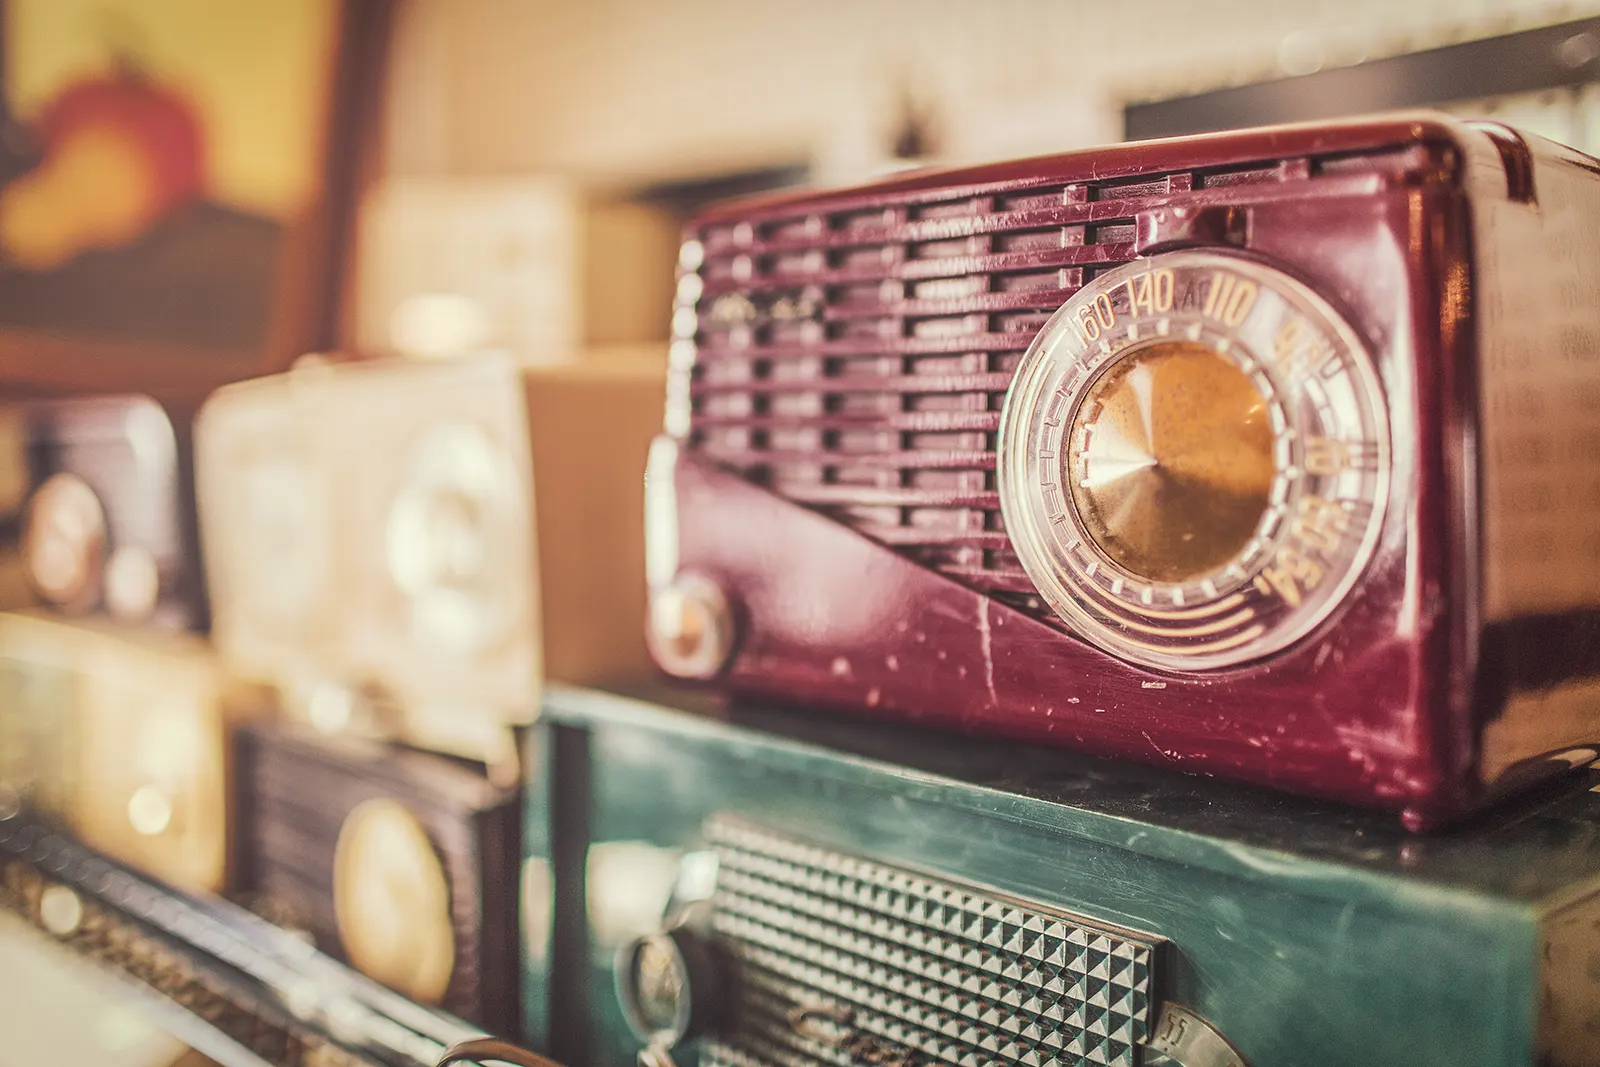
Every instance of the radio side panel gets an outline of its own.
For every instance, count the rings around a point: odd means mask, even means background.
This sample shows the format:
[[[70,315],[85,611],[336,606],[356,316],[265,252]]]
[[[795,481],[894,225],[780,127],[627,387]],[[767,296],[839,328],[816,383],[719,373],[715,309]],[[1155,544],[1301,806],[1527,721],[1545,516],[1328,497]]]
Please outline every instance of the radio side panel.
[[[1509,195],[1474,197],[1474,234],[1479,250],[1473,286],[1479,337],[1477,416],[1478,496],[1481,574],[1477,585],[1482,636],[1477,667],[1479,713],[1485,721],[1478,774],[1490,784],[1524,760],[1554,751],[1600,743],[1600,467],[1595,466],[1600,439],[1600,260],[1592,239],[1600,229],[1600,161],[1540,138],[1506,133],[1501,141],[1513,179]]]

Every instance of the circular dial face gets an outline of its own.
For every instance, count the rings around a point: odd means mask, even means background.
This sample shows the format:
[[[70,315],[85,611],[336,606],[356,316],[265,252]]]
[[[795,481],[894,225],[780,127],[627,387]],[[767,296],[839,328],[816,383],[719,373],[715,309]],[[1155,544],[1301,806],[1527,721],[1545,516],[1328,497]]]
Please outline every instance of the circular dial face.
[[[103,561],[108,537],[104,511],[94,490],[78,476],[63,471],[48,478],[32,496],[23,539],[27,572],[39,594],[52,604],[71,610],[85,610],[98,597]]]
[[[408,478],[392,503],[387,530],[387,558],[390,576],[409,598],[414,624],[425,636],[459,650],[480,650],[508,628],[514,608],[513,587],[504,576],[514,572],[516,484],[514,471],[505,455],[480,428],[464,421],[437,424],[424,434],[411,458]]]
[[[1359,337],[1317,293],[1281,272],[1238,256],[1196,251],[1159,255],[1098,275],[1058,311],[1031,344],[1006,399],[998,443],[999,487],[1006,526],[1022,564],[1045,600],[1076,631],[1108,652],[1144,665],[1183,671],[1223,668],[1267,655],[1295,642],[1328,616],[1356,581],[1376,542],[1389,486],[1388,420],[1380,382]]]
[[[449,886],[446,874],[423,826],[402,803],[388,798],[376,798],[362,803],[345,819],[336,844],[334,870],[334,901],[338,930],[348,958],[359,970],[414,999],[438,1004],[446,993],[455,962],[455,941],[451,918]]]
[[[671,938],[663,936],[647,937],[636,944],[629,963],[629,972],[625,977],[630,986],[632,1015],[636,1029],[648,1036],[667,1034],[675,1038],[681,1035],[688,1012],[687,998],[690,994],[686,977],[686,968]]]

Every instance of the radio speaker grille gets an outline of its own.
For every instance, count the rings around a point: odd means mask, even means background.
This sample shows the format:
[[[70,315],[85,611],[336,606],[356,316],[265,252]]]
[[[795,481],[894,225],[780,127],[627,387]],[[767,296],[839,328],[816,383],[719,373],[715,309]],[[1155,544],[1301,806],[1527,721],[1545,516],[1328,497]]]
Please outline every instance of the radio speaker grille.
[[[820,511],[919,563],[1052,622],[1056,616],[1038,599],[1005,531],[995,479],[996,437],[1005,396],[1023,355],[1047,319],[1093,276],[1136,256],[1136,220],[1140,212],[1225,195],[1221,190],[1260,185],[1262,195],[1361,169],[1401,176],[1428,162],[1412,152],[1356,158],[1298,157],[1108,180],[1053,173],[988,186],[893,192],[752,209],[747,219],[707,221],[692,232],[702,247],[691,286],[680,287],[679,331],[693,321],[693,363],[687,368],[688,448],[801,505]]]
[[[732,1067],[942,1063],[972,1067],[1006,1064],[1040,1067],[1136,1064],[1154,1018],[1154,974],[1162,939],[1065,915],[784,838],[732,817],[715,817],[706,827],[720,864],[711,922],[736,974],[735,1018],[727,1037],[709,1043],[707,1062]]]

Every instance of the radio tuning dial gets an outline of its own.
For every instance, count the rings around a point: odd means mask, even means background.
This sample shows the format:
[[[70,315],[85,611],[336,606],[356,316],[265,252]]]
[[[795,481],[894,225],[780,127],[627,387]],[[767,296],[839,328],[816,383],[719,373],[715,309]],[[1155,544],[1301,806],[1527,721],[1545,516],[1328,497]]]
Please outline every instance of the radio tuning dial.
[[[1080,445],[1065,461],[1061,475],[1096,547],[1125,569],[1157,581],[1180,582],[1225,566],[1248,544],[1268,506],[1275,475],[1275,443],[1265,398],[1247,375],[1223,354],[1190,341],[1156,342],[1128,356],[1092,386],[1079,406],[1070,437]]]
[[[52,605],[74,611],[87,609],[98,594],[107,539],[107,523],[99,498],[87,482],[72,473],[60,472],[47,479],[35,493],[30,504],[23,537],[23,553],[29,578],[40,595]]]
[[[1005,525],[1021,562],[1045,601],[1081,636],[1125,660],[1169,670],[1198,671],[1238,665],[1284,649],[1324,621],[1350,591],[1376,546],[1390,478],[1388,415],[1376,369],[1358,333],[1312,288],[1271,267],[1235,254],[1184,250],[1139,260],[1097,276],[1051,317],[1026,354],[1006,398],[999,435],[998,481]]]
[[[626,1022],[645,1047],[638,1062],[649,1067],[668,1067],[673,1061],[669,1050],[713,1028],[721,1012],[723,993],[719,967],[712,947],[688,926],[680,923],[628,943],[619,952],[615,967],[617,992]]]
[[[333,891],[336,921],[347,957],[359,970],[416,1000],[437,1004],[445,997],[455,966],[455,934],[450,921],[450,889],[447,874],[422,823],[399,801],[381,796],[359,804],[342,825],[335,848]]]

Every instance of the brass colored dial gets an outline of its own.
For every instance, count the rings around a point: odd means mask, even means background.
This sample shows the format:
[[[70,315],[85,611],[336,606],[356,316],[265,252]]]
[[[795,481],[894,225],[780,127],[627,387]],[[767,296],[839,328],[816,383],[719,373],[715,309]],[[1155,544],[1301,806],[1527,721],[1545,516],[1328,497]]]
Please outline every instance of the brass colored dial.
[[[455,944],[448,879],[424,827],[401,802],[387,798],[376,798],[359,805],[344,821],[336,846],[334,870],[334,901],[338,929],[348,959],[362,972],[416,1000],[437,1005],[446,994],[455,965]]]
[[[1221,567],[1247,545],[1268,505],[1275,474],[1274,441],[1265,399],[1247,376],[1221,354],[1190,342],[1159,342],[1130,353],[1092,386],[1077,414],[1070,438],[1082,445],[1062,474],[1097,546],[1119,564],[1134,573],[1162,582],[1182,581]]]
[[[1071,628],[1107,651],[1141,665],[1189,671],[1229,667],[1283,650],[1325,620],[1352,588],[1378,543],[1390,478],[1388,415],[1376,368],[1360,337],[1315,290],[1278,270],[1234,254],[1186,250],[1159,255],[1099,274],[1057,311],[1030,346],[1007,394],[998,441],[998,481],[1006,528],[1019,559],[1042,597]]]

